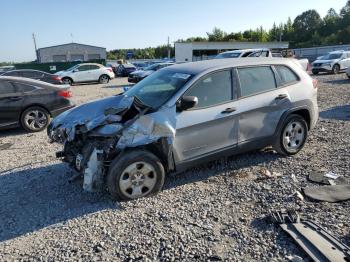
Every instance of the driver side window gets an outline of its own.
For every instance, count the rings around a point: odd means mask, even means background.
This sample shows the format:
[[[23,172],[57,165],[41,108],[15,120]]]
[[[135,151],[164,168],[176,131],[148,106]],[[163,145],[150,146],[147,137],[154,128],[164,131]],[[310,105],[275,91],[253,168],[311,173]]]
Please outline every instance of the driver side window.
[[[197,82],[188,90],[183,94],[186,96],[194,96],[198,98],[198,104],[193,108],[201,108],[208,107],[227,102],[232,100],[233,96],[232,91],[232,86],[231,69],[223,71],[212,73],[202,78]]]

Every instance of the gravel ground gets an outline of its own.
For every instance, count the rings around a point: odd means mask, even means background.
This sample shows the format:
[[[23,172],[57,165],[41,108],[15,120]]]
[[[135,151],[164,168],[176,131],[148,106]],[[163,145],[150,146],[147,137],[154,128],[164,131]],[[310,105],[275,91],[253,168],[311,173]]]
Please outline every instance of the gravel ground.
[[[19,129],[4,131],[0,134],[0,143],[14,143],[8,150],[0,150],[0,261],[26,260],[45,261],[49,260],[128,261],[220,260],[239,261],[286,261],[288,256],[306,257],[297,246],[276,226],[268,223],[266,216],[269,212],[286,208],[296,208],[302,216],[317,222],[350,246],[350,201],[332,204],[299,199],[291,194],[305,186],[320,186],[307,181],[307,175],[314,171],[331,171],[350,178],[350,80],[342,75],[321,75],[317,77],[319,81],[319,102],[321,118],[302,152],[290,158],[280,157],[271,150],[265,150],[228,158],[175,175],[168,176],[164,191],[154,197],[121,203],[112,202],[106,193],[84,193],[80,181],[67,183],[73,174],[65,164],[55,160],[54,153],[61,148],[57,145],[48,143],[46,133],[28,134]],[[99,85],[85,85],[72,87],[74,101],[78,104],[101,97],[118,93],[126,83],[125,79],[117,79],[106,87]],[[261,174],[265,169],[283,175],[277,178],[267,178]]]

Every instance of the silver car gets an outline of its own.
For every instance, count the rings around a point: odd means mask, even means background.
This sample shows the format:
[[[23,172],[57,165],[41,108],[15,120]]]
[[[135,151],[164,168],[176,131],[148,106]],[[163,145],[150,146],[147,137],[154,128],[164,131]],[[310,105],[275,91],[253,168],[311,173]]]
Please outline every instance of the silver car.
[[[283,155],[294,155],[303,148],[309,132],[316,124],[318,117],[317,94],[317,83],[300,67],[288,59],[272,58],[243,58],[205,61],[174,65],[158,71],[140,82],[123,94],[88,103],[66,112],[55,118],[48,128],[48,135],[52,141],[64,144],[64,149],[56,155],[67,162],[83,176],[84,180],[83,186],[85,190],[92,191],[103,188],[106,183],[110,193],[114,198],[126,200],[153,195],[162,189],[166,173],[182,171],[192,166],[227,155],[231,155],[272,145],[277,152]]]

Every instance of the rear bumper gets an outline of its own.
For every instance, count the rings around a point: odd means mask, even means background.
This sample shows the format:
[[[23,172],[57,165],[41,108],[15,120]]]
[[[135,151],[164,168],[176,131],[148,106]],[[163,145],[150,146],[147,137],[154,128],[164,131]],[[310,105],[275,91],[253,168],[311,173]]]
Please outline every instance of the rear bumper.
[[[66,111],[76,106],[74,104],[70,104],[70,105],[63,107],[53,110],[51,110],[51,115],[53,118]]]

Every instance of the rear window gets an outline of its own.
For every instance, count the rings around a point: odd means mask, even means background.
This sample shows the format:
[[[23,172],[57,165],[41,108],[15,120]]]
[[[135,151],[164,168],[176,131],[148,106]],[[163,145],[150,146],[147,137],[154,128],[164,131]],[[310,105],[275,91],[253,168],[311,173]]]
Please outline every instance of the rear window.
[[[284,85],[289,84],[295,82],[296,82],[299,80],[297,76],[292,70],[285,66],[275,66],[276,70],[277,71],[281,81],[281,85]]]
[[[241,92],[241,96],[248,96],[263,92],[274,89],[276,88],[276,84],[274,74],[270,66],[263,66],[259,67],[237,68],[240,84]]]
[[[33,91],[37,89],[36,87],[25,84],[19,83],[14,83],[17,88],[18,92],[21,92],[25,93]]]

